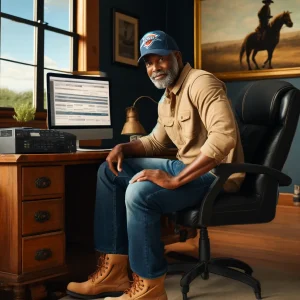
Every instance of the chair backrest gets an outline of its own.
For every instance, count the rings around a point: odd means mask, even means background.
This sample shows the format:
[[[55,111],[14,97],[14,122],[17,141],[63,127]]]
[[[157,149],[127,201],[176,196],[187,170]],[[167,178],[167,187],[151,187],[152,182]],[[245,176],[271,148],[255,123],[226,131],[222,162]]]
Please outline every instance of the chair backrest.
[[[278,80],[264,80],[249,84],[237,101],[235,108],[245,157],[245,162],[263,165],[277,169],[282,170],[290,149],[297,126],[300,110],[300,91],[291,84],[287,82]],[[273,192],[278,192],[274,186],[274,182],[268,176],[264,175],[255,176],[253,175],[247,175],[241,190],[243,194],[261,195]],[[278,199],[272,193],[269,198]]]
[[[236,104],[236,111],[246,162],[265,165],[276,169],[281,170],[286,160],[297,126],[300,109],[300,92],[294,86],[287,82],[276,80],[266,80],[253,83],[246,87],[245,92],[241,95]]]

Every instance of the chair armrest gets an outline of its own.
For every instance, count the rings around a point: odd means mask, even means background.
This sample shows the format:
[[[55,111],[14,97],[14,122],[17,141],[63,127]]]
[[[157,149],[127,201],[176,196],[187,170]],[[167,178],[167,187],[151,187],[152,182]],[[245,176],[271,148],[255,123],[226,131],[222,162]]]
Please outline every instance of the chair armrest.
[[[235,173],[245,173],[260,174],[264,174],[269,175],[275,178],[280,186],[288,186],[292,183],[292,179],[287,175],[276,169],[261,165],[256,164],[244,163],[243,164],[233,163],[227,164],[229,163],[225,164],[221,164],[213,170],[214,174],[221,177],[226,176],[226,178]]]
[[[212,170],[216,177],[215,181],[213,182],[205,196],[201,204],[200,211],[199,224],[197,225],[202,226],[209,225],[210,219],[212,215],[214,202],[218,195],[223,190],[223,186],[226,181],[232,174],[237,173],[241,173],[264,174],[269,175],[278,181],[278,184],[282,186],[287,186],[291,184],[292,180],[289,176],[275,169],[271,168],[261,165],[245,163],[241,164],[234,163],[221,164],[217,167]]]

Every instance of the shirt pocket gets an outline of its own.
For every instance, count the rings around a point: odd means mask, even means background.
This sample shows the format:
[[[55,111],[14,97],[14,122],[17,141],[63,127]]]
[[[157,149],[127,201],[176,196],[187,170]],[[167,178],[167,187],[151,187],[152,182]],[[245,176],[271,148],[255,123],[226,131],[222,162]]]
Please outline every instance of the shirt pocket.
[[[190,139],[190,138],[194,137],[196,133],[195,129],[193,125],[193,122],[190,109],[185,111],[183,111],[179,112],[178,120],[181,127],[182,133],[182,135]]]
[[[171,140],[174,141],[175,134],[174,131],[174,118],[172,117],[162,117],[161,121],[164,127],[166,132]]]

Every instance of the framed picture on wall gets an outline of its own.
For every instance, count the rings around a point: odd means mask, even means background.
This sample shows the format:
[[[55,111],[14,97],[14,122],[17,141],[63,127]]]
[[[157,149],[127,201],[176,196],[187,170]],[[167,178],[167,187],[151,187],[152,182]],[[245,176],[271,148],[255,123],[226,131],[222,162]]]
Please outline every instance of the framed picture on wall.
[[[222,80],[245,80],[282,77],[295,77],[300,76],[300,0],[247,0],[239,1],[217,0],[194,0],[194,27],[195,67],[203,69],[212,73]]]
[[[138,66],[138,59],[139,51],[138,53],[139,41],[138,39],[139,35],[139,19],[134,16],[116,9],[113,9],[113,61],[119,63],[125,64],[133,66]]]

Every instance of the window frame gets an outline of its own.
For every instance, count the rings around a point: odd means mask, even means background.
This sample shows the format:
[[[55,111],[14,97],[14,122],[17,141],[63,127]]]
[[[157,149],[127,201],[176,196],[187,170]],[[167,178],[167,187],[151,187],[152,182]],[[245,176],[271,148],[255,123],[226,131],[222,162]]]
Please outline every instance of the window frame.
[[[31,25],[36,31],[35,35],[36,39],[35,45],[36,57],[36,61],[34,64],[30,64],[3,58],[0,58],[0,60],[31,66],[36,68],[36,72],[34,74],[34,89],[33,93],[34,97],[33,102],[37,112],[36,115],[36,119],[45,120],[46,118],[46,110],[44,107],[44,92],[45,88],[44,83],[44,72],[45,70],[61,72],[61,70],[53,69],[44,67],[44,58],[45,50],[44,43],[46,30],[68,36],[73,38],[72,51],[72,71],[65,73],[72,73],[78,70],[78,52],[79,36],[77,32],[77,0],[72,0],[73,11],[72,12],[72,32],[49,25],[44,21],[44,1],[37,0],[34,2],[35,6],[34,11],[37,21],[25,19],[20,17],[5,13],[0,11],[0,30],[1,28],[1,22],[2,18],[18,22],[18,23],[23,24]],[[2,117],[6,118],[13,115],[13,108],[7,107],[0,107],[0,118]],[[11,122],[15,124],[15,121]],[[1,0],[0,1],[1,6]]]

